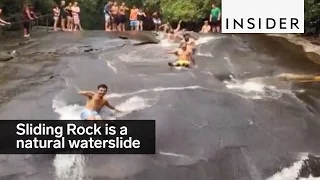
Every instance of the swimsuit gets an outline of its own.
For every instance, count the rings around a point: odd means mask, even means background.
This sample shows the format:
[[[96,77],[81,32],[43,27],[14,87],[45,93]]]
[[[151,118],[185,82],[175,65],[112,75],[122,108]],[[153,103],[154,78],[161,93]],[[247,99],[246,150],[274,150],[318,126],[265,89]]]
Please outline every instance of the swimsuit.
[[[72,12],[72,14],[74,22],[75,25],[79,25],[80,24],[80,20],[79,15],[77,12]]]
[[[54,16],[53,18],[56,22],[59,18],[60,14],[60,9],[57,9],[58,12],[54,12]]]
[[[97,117],[98,116],[101,120],[101,118],[98,112],[93,110],[91,110],[84,108],[81,113],[81,115],[80,115],[82,120],[87,120],[89,116],[92,116]]]
[[[175,65],[173,66],[178,66],[189,67],[190,63],[190,61],[186,60],[179,60],[173,64]]]

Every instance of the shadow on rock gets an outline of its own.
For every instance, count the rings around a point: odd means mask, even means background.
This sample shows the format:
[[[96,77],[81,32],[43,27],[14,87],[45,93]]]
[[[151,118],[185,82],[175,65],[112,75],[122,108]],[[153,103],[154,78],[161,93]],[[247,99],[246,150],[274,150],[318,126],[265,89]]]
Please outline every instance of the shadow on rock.
[[[144,31],[127,31],[123,32],[112,32],[110,33],[122,39],[129,39],[138,41],[139,42],[132,44],[134,45],[151,44],[157,44],[161,41],[155,37],[158,35],[155,33]]]

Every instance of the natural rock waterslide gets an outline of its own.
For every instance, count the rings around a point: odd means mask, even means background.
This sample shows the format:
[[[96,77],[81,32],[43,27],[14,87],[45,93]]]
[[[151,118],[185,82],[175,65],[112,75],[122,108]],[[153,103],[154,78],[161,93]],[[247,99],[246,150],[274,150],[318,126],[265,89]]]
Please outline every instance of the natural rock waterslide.
[[[198,41],[198,51],[195,57],[199,68],[187,71],[178,71],[169,69],[166,64],[175,60],[174,56],[166,54],[164,50],[176,47],[150,32],[107,33],[100,31],[87,31],[74,33],[52,33],[18,44],[21,40],[5,43],[0,51],[13,56],[9,61],[1,62],[1,98],[0,119],[77,119],[84,103],[84,98],[77,95],[76,89],[94,90],[99,83],[107,83],[110,88],[109,96],[111,103],[122,109],[137,111],[122,116],[123,119],[155,119],[157,124],[157,154],[152,156],[142,155],[31,155],[0,155],[0,178],[37,180],[50,179],[156,179],[191,179],[244,180],[277,179],[286,180],[319,175],[319,127],[320,98],[319,83],[313,82],[283,81],[276,77],[282,73],[305,74],[316,74],[320,72],[319,66],[308,60],[302,48],[288,42],[282,38],[259,35],[200,35]]]

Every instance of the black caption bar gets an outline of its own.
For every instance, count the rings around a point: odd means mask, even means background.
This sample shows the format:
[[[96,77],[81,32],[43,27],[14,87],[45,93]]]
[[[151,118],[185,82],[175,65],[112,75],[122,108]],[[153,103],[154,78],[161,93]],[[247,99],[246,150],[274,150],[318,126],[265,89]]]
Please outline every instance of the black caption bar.
[[[105,121],[91,121],[51,120],[46,120],[42,121],[34,120],[0,120],[0,154],[155,154],[155,120],[127,120]]]

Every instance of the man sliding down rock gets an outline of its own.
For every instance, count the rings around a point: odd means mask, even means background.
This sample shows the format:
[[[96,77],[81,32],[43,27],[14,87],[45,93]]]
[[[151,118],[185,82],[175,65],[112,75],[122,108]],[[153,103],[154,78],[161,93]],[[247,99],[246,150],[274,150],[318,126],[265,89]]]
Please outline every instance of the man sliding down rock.
[[[172,67],[182,67],[189,68],[192,61],[192,51],[187,48],[187,43],[185,42],[181,43],[181,44],[179,49],[175,51],[168,51],[168,53],[177,55],[178,56],[178,60],[174,63],[169,62],[168,65]]]
[[[87,97],[87,102],[85,107],[81,113],[81,119],[84,120],[102,120],[100,113],[101,109],[105,106],[109,108],[118,112],[122,112],[118,110],[114,107],[115,106],[110,105],[107,99],[103,98],[106,94],[108,89],[107,85],[103,84],[99,84],[97,92],[89,91],[79,91],[79,94],[83,95]]]

